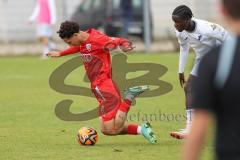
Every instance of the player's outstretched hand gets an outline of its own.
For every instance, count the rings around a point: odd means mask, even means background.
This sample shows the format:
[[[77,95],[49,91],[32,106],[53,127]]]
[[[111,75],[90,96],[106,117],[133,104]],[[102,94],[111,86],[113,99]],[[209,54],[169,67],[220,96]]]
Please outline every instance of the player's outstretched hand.
[[[136,47],[132,46],[132,42],[127,42],[123,43],[120,47],[123,52],[129,52],[131,51]]]
[[[183,88],[184,84],[185,84],[185,80],[184,73],[179,73],[179,79],[181,87]]]
[[[60,52],[54,51],[49,51],[51,52],[47,53],[47,56],[52,57],[60,57]]]

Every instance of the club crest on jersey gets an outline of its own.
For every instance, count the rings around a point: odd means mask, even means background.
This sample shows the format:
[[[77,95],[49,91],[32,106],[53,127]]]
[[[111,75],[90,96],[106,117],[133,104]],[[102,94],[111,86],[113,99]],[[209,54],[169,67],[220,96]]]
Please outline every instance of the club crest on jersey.
[[[91,44],[86,44],[86,49],[89,51],[91,51]]]

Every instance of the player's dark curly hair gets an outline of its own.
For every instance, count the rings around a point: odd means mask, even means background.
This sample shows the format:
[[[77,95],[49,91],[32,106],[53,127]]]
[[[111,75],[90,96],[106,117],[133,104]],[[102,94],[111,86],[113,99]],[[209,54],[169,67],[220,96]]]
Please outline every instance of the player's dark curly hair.
[[[80,29],[78,24],[75,22],[70,21],[66,21],[62,23],[61,24],[59,31],[56,32],[60,35],[59,36],[61,39],[68,38],[72,37],[74,33],[78,33]]]
[[[173,16],[179,17],[180,19],[185,20],[191,19],[193,16],[193,14],[191,10],[188,6],[184,5],[179,5],[181,6],[176,7],[173,12],[172,15]]]

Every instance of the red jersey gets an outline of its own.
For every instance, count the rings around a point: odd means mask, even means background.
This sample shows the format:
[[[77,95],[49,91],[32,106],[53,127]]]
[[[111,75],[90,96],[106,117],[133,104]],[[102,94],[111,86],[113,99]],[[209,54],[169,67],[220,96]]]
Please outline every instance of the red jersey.
[[[60,53],[61,57],[62,56],[75,53],[80,52],[80,55],[85,67],[87,75],[92,85],[94,86],[106,79],[112,78],[111,58],[110,55],[109,49],[112,49],[122,45],[127,44],[128,40],[121,38],[110,37],[94,29],[90,29],[85,32],[89,33],[89,38],[85,41],[79,46],[72,46],[65,50]]]

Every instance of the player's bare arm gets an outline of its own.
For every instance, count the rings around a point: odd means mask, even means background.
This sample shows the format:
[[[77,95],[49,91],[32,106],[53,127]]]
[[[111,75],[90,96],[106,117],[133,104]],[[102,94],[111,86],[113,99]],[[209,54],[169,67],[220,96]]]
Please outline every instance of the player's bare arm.
[[[48,53],[47,52],[47,56],[52,57],[60,57],[61,56],[60,52],[56,51],[52,51]]]
[[[79,52],[79,47],[77,46],[70,46],[70,47],[64,50],[59,52],[57,51],[52,51],[47,54],[47,56],[53,57],[57,57],[73,54]]]
[[[102,43],[100,43],[104,46],[104,50],[107,51],[111,51],[117,49],[118,47],[124,52],[128,52],[132,51],[135,47],[132,44],[132,42],[126,39],[114,37],[108,37],[107,35],[103,35],[102,38]]]

